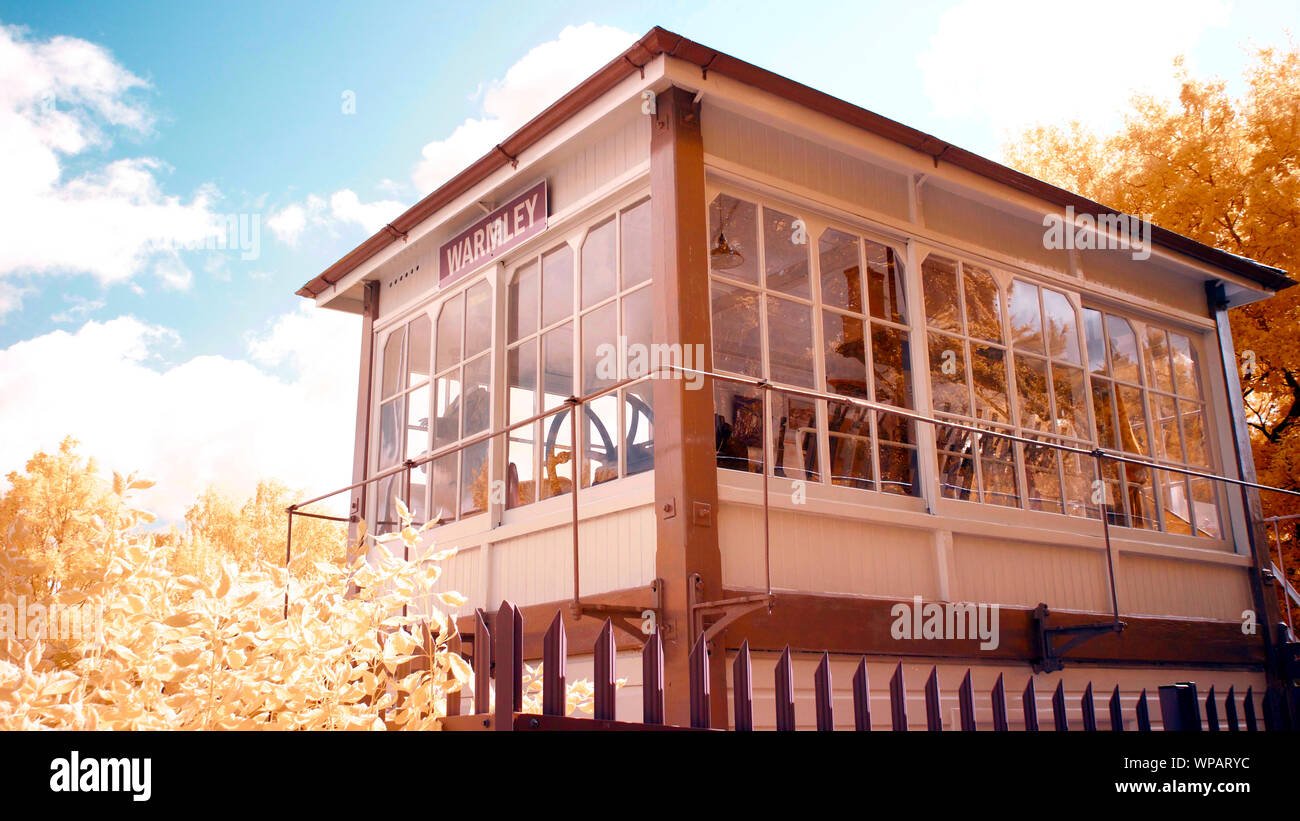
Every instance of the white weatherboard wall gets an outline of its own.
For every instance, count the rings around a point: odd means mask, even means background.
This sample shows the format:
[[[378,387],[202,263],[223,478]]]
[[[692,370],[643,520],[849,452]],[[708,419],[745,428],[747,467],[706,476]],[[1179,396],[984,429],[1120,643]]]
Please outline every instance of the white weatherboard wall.
[[[1040,731],[1054,730],[1051,699],[1059,682],[1063,682],[1069,730],[1083,730],[1081,699],[1088,683],[1092,683],[1098,729],[1109,730],[1109,702],[1114,686],[1119,685],[1125,731],[1136,730],[1136,704],[1141,691],[1146,687],[1151,728],[1162,729],[1158,686],[1187,681],[1196,683],[1203,708],[1210,686],[1214,686],[1221,729],[1225,727],[1224,699],[1230,686],[1235,686],[1239,720],[1244,729],[1242,702],[1248,687],[1253,686],[1257,717],[1263,715],[1264,675],[1252,672],[1166,668],[1107,668],[1068,666],[1062,672],[1033,675]],[[982,730],[993,730],[990,693],[1000,673],[1004,676],[1008,723],[1012,730],[1024,730],[1022,694],[1031,673],[1027,665],[973,665],[941,664],[937,665],[943,730],[960,730],[958,690],[968,668],[971,672],[977,727]],[[775,696],[774,673],[780,654],[763,653],[752,655],[753,710],[755,729],[775,729]],[[801,730],[815,729],[814,672],[821,658],[819,654],[797,653],[792,654],[796,725]],[[835,729],[854,729],[851,680],[860,658],[838,655],[830,657]],[[908,729],[926,730],[925,684],[935,664],[917,661],[903,663]],[[897,663],[867,662],[872,730],[891,730],[889,684]],[[727,666],[729,720],[734,722],[733,671],[734,653],[730,653]]]

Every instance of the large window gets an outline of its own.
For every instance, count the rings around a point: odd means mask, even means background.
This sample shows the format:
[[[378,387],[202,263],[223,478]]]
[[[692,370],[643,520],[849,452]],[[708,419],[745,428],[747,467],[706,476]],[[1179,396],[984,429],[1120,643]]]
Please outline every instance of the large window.
[[[421,315],[390,332],[385,343],[382,356],[380,423],[378,466],[381,470],[400,464],[406,459],[414,458],[426,452],[429,444],[429,393],[431,324],[427,315]],[[377,532],[389,532],[400,524],[394,499],[402,499],[418,522],[425,521],[428,466],[423,465],[408,476],[401,472],[380,481]]]
[[[907,326],[901,261],[892,247],[839,228],[821,226],[814,253],[807,222],[788,210],[720,193],[709,206],[712,331],[714,366],[719,371],[767,379],[777,384],[828,391],[908,408],[912,407],[910,335]],[[772,391],[770,428],[774,476],[909,494],[916,488],[914,425],[899,416]],[[715,381],[715,429],[719,467],[756,472],[763,469],[762,398],[756,390],[739,382]]]
[[[438,311],[435,352],[433,451],[437,451],[490,430],[491,425],[491,371],[492,291],[487,281],[482,281],[443,301]],[[432,464],[432,511],[437,521],[446,522],[484,512],[487,508],[489,493],[489,442],[484,440],[438,458]]]
[[[569,397],[589,394],[629,377],[644,375],[635,371],[647,359],[628,354],[650,344],[652,314],[649,253],[650,203],[645,199],[591,226],[577,245],[562,244],[514,268],[507,295],[507,411],[509,422],[519,422],[545,410],[561,408]],[[597,398],[586,406],[579,428],[582,455],[580,473],[583,488],[653,468],[653,414],[651,388],[644,381]],[[509,509],[570,491],[574,477],[570,411],[562,409],[542,420],[514,430],[509,437],[505,501]]]
[[[1099,444],[1104,448],[1175,466],[1209,470],[1205,422],[1205,407],[1196,352],[1188,336],[1095,309],[1085,309],[1084,318],[1093,390],[1093,404]],[[1107,464],[1106,501],[1112,520],[1139,528],[1210,537],[1221,536],[1218,508],[1218,490],[1210,481],[1140,466]]]
[[[1016,278],[1000,277],[984,267],[933,254],[922,265],[934,416],[1020,436],[1090,450],[1094,447],[1178,466],[1209,467],[1204,435],[1205,409],[1194,348],[1188,336],[1091,308],[1079,308],[1068,294]],[[1207,481],[1108,460],[1099,486],[1094,459],[1087,456],[936,424],[939,486],[944,497],[1096,518],[1101,501],[1111,522],[1137,528],[1213,537],[1220,535],[1216,490]]]

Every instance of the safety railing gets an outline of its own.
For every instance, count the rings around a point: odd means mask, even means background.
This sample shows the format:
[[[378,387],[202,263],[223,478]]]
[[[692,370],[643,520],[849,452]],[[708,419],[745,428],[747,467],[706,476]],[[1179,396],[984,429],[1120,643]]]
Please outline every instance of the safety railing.
[[[681,379],[691,374],[712,382],[716,380],[750,386],[762,394],[762,505],[764,573],[767,602],[772,602],[770,519],[771,515],[770,484],[774,445],[771,435],[771,392],[851,406],[876,413],[887,414],[914,422],[969,433],[977,444],[987,436],[1034,448],[1046,448],[1093,459],[1098,487],[1106,487],[1106,462],[1216,482],[1241,491],[1243,512],[1252,510],[1248,493],[1252,490],[1300,497],[1300,492],[1096,448],[1086,448],[1046,439],[1013,433],[957,420],[935,418],[914,410],[859,397],[771,383],[765,379],[703,370],[665,362],[652,367],[646,374],[626,378],[582,396],[571,396],[556,406],[379,471],[365,479],[289,506],[285,567],[292,560],[292,528],[294,516],[305,516],[343,522],[356,522],[359,516],[335,517],[301,510],[306,506],[403,474],[403,487],[410,488],[410,471],[424,465],[561,413],[569,412],[571,485],[570,492],[570,523],[573,559],[572,603],[575,614],[587,610],[593,615],[615,615],[636,609],[581,601],[579,546],[579,491],[582,484],[580,454],[584,445],[579,438],[578,415],[593,401],[634,384],[653,379]],[[1111,608],[1109,623],[1043,629],[1069,640],[1055,650],[1059,654],[1096,633],[1122,631],[1116,579],[1116,559],[1111,537],[1112,519],[1127,518],[1122,507],[1117,515],[1103,494],[1095,504],[1106,554]],[[1300,607],[1300,594],[1286,581],[1285,567],[1271,569],[1286,591],[1286,629],[1294,641],[1291,602]],[[1276,536],[1280,522],[1298,519],[1300,515],[1263,520]],[[978,447],[970,448],[970,459],[978,458]],[[286,587],[285,613],[288,609],[288,591]]]

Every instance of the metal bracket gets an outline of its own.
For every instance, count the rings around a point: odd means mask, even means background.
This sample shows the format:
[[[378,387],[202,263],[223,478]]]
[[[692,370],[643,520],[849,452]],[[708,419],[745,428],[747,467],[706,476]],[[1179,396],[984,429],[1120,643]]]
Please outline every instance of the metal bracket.
[[[763,608],[772,609],[776,598],[770,594],[758,594],[711,601],[702,601],[698,598],[702,580],[700,573],[692,573],[689,578],[688,591],[688,609],[692,630],[692,638],[702,634],[706,643],[711,643],[715,637],[733,623],[744,616]],[[704,617],[714,615],[721,617],[706,627],[703,622]]]
[[[662,600],[662,580],[657,578],[651,584],[652,602],[650,606],[619,605],[577,600],[571,603],[570,608],[574,618],[590,617],[595,618],[608,618],[613,626],[632,636],[643,644],[649,634],[643,627],[646,612],[651,613],[656,625],[661,622]]]
[[[1033,671],[1048,673],[1064,669],[1064,654],[1070,650],[1088,640],[1104,634],[1121,632],[1127,627],[1125,623],[1117,619],[1111,622],[1051,627],[1049,623],[1050,611],[1046,603],[1040,603],[1031,613],[1036,654],[1032,667]],[[1058,646],[1052,642],[1056,637],[1072,636],[1062,644]]]

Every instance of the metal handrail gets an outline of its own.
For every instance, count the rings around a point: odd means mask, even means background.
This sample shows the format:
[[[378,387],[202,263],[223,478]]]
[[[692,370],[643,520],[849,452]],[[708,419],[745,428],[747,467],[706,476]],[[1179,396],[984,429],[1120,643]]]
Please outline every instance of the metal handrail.
[[[411,469],[566,411],[570,411],[572,477],[571,520],[574,564],[573,605],[580,607],[578,517],[579,466],[577,426],[578,408],[629,385],[654,378],[679,378],[682,373],[751,386],[763,392],[763,504],[765,584],[769,600],[772,593],[770,543],[769,463],[770,435],[770,391],[864,408],[921,423],[969,432],[979,437],[989,436],[1036,447],[1046,447],[1095,459],[1097,480],[1104,482],[1103,460],[1214,481],[1239,487],[1244,495],[1250,489],[1300,496],[1298,491],[1130,456],[1099,447],[1089,449],[1044,438],[1035,438],[966,422],[932,417],[917,411],[862,398],[773,383],[766,379],[704,370],[662,362],[642,376],[629,377],[582,396],[570,396],[560,405],[379,471],[365,479],[289,506],[286,568],[291,560],[292,519],[296,515],[355,522],[359,517],[355,515],[345,518],[306,513],[300,508],[404,472],[408,477]],[[1104,496],[1098,506],[1106,552],[1114,625],[1121,627],[1116,582],[1115,559],[1110,533],[1110,515]],[[1300,518],[1300,514],[1270,519],[1276,534],[1278,521]],[[1294,635],[1291,608],[1287,604],[1287,625]],[[1289,588],[1287,592],[1300,604],[1300,594]],[[287,616],[288,591],[286,587],[285,610]]]

